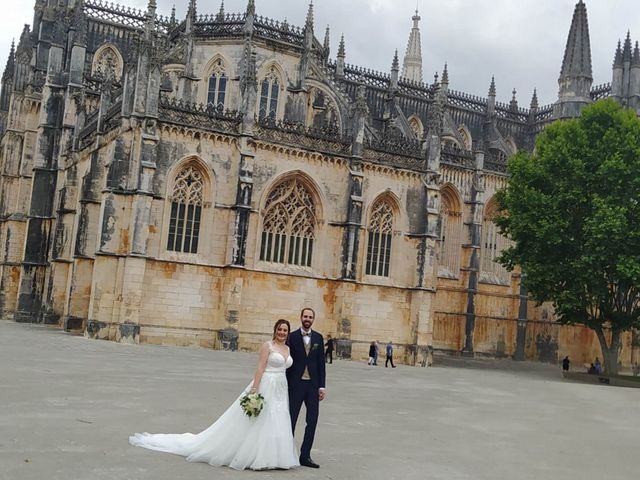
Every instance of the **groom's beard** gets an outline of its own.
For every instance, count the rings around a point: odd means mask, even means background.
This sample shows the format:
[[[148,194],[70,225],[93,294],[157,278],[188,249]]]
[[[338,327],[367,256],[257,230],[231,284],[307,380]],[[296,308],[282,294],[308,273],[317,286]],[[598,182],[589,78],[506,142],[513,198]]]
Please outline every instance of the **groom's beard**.
[[[302,323],[303,328],[307,331],[309,331],[313,323],[314,322],[305,321],[300,322]]]

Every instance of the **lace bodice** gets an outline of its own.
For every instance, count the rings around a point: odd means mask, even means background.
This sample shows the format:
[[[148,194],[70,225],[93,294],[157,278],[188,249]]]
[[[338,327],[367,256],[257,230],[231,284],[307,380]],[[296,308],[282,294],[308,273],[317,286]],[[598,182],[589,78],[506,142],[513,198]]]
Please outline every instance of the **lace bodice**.
[[[270,343],[270,351],[265,372],[285,372],[293,363],[293,359],[289,354],[286,359],[285,359],[281,353]]]

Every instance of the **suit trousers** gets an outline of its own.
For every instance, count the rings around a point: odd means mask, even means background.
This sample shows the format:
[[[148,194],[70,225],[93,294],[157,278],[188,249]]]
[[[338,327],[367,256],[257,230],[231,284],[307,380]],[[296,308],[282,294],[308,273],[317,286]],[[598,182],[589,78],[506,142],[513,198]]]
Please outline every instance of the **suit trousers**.
[[[304,403],[306,410],[306,424],[303,442],[301,446],[300,454],[300,458],[304,460],[309,458],[313,443],[319,414],[319,392],[318,388],[313,386],[311,380],[300,380],[295,387],[289,389],[289,399],[292,430],[294,434],[297,420],[299,415],[302,404]]]

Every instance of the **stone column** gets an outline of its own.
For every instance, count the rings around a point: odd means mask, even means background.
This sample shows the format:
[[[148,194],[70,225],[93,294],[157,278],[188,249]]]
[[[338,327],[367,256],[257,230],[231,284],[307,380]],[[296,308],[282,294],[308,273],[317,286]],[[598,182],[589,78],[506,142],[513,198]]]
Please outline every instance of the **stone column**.
[[[250,217],[253,185],[253,173],[255,152],[248,146],[247,137],[241,138],[241,157],[237,185],[236,202],[234,206],[235,214],[234,232],[232,254],[232,264],[238,266],[245,266],[246,246]]]
[[[468,354],[473,354],[473,335],[475,327],[475,299],[477,294],[480,266],[481,233],[484,190],[482,173],[484,161],[484,151],[476,151],[475,155],[476,161],[476,169],[474,173],[473,182],[471,189],[470,214],[470,220],[468,224],[469,236],[469,243],[471,252],[468,269],[467,302],[465,317],[465,338],[462,352]]]

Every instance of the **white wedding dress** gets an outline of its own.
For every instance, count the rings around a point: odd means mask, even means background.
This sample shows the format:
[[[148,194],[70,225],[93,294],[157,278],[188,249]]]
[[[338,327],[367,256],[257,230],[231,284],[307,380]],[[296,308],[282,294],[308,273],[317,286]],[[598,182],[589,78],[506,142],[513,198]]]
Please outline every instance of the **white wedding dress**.
[[[150,449],[185,456],[188,461],[209,463],[214,466],[228,466],[235,469],[288,469],[299,465],[298,456],[294,442],[290,420],[286,371],[293,363],[291,356],[285,359],[271,344],[266,368],[259,385],[258,392],[264,396],[265,402],[263,410],[257,418],[251,418],[246,415],[239,404],[239,400],[252,387],[251,383],[214,424],[198,434],[161,434],[137,433],[129,438],[130,444]]]

